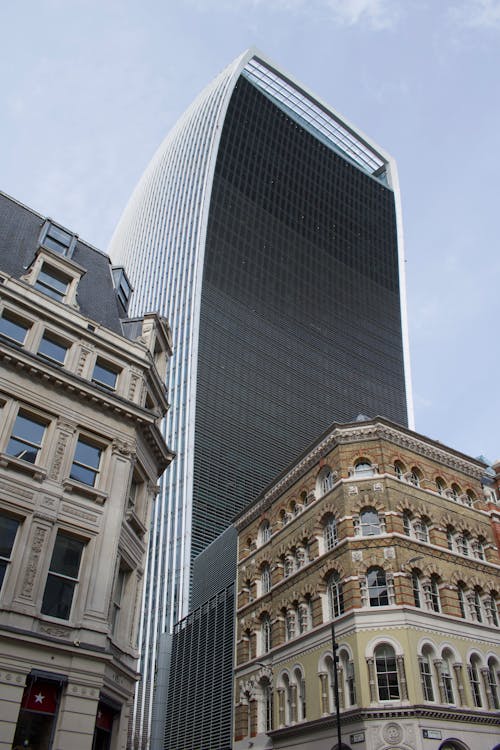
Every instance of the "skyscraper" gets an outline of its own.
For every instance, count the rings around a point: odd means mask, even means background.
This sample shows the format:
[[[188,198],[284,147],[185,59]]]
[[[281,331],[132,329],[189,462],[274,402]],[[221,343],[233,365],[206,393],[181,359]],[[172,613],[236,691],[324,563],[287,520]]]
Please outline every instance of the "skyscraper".
[[[190,562],[270,480],[332,420],[347,421],[359,413],[383,415],[404,425],[412,423],[398,180],[393,160],[341,117],[252,50],[239,57],[202,92],[162,143],[136,188],[113,237],[110,250],[115,262],[125,263],[135,289],[136,312],[153,307],[168,316],[173,331],[174,352],[167,380],[172,406],[165,429],[178,458],[165,480],[154,514],[147,575],[149,580],[143,623],[143,690],[137,710],[137,729],[148,724],[150,684],[158,635],[187,613]]]

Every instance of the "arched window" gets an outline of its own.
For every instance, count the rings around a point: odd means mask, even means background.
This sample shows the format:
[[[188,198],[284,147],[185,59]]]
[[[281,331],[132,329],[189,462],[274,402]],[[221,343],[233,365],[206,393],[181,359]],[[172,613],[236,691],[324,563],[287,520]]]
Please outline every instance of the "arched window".
[[[270,538],[272,533],[271,526],[268,520],[264,519],[261,524],[259,530],[259,541],[261,545],[266,543]]]
[[[296,684],[297,702],[297,721],[304,721],[306,718],[306,689],[305,680],[301,671],[298,667],[294,671],[294,680]]]
[[[412,586],[414,601],[415,606],[420,608],[422,605],[422,594],[421,589],[420,574],[418,570],[414,570],[412,573]]]
[[[296,568],[298,569],[302,567],[309,562],[309,544],[305,540],[302,546],[298,546],[295,550],[295,554]]]
[[[498,674],[499,667],[498,663],[494,657],[490,657],[488,661],[488,672],[487,676],[489,689],[491,696],[491,708],[500,709],[499,695],[497,674]]]
[[[282,676],[282,680],[284,692],[284,724],[287,725],[291,724],[293,720],[292,695],[292,687],[288,676],[286,673]]]
[[[451,497],[456,503],[459,500],[461,493],[462,495],[460,486],[456,483],[451,484]]]
[[[471,545],[473,556],[477,559],[485,561],[484,543],[485,541],[483,537],[480,537],[472,542]]]
[[[396,475],[399,480],[403,480],[404,476],[406,472],[406,468],[402,462],[398,460],[396,460],[394,464],[394,470]]]
[[[447,546],[450,551],[455,551],[456,549],[454,530],[452,526],[447,526],[446,531],[447,542]]]
[[[271,588],[271,572],[269,564],[264,564],[261,569],[261,593],[265,594],[269,592]]]
[[[415,606],[424,608],[430,611],[441,612],[439,586],[439,581],[438,577],[434,575],[429,578],[422,576],[421,572],[416,569],[412,572],[412,586]]]
[[[272,645],[272,628],[270,616],[268,614],[264,614],[261,619],[261,645],[263,653],[267,653],[271,649]]]
[[[385,606],[393,603],[392,584],[391,578],[391,590],[390,592],[386,573],[381,567],[372,567],[368,570],[365,581],[366,593],[363,597],[369,607],[376,607]]]
[[[394,650],[389,644],[382,644],[376,648],[374,653],[379,701],[398,700],[400,696],[396,657]]]
[[[291,517],[289,513],[284,509],[283,508],[280,512],[280,521],[282,526],[284,526],[288,524],[291,519]]]
[[[469,600],[470,610],[472,615],[472,619],[477,622],[482,623],[483,621],[483,616],[481,595],[480,591],[477,587],[469,594]]]
[[[416,467],[412,467],[409,478],[409,482],[415,486],[420,487],[421,480],[422,476],[422,472]]]
[[[428,521],[423,518],[415,519],[413,526],[413,529],[415,537],[419,542],[429,543],[429,530]]]
[[[317,484],[318,496],[321,497],[326,494],[332,489],[334,484],[335,476],[330,467],[324,467],[318,476]]]
[[[250,629],[246,629],[243,634],[244,638],[244,644],[246,644],[247,650],[247,654],[248,660],[251,660],[254,656],[252,646],[252,632]]]
[[[444,480],[440,477],[437,477],[435,481],[436,487],[436,491],[437,491],[439,495],[443,495],[446,488],[446,484]]]
[[[356,692],[355,683],[354,664],[350,657],[349,653],[344,649],[342,649],[339,654],[339,663],[342,670],[344,702],[344,707],[347,708],[356,705]]]
[[[467,619],[467,608],[468,610],[466,591],[466,585],[461,581],[458,585],[457,590],[460,610],[462,618]]]
[[[405,534],[414,538],[421,542],[429,543],[429,525],[427,519],[423,518],[413,518],[412,514],[408,511],[403,512],[403,525]]]
[[[312,625],[312,606],[310,598],[307,598],[304,602],[300,603],[298,607],[298,615],[299,631],[301,634],[311,629]]]
[[[286,578],[293,574],[295,569],[295,561],[293,557],[288,553],[283,559],[283,563],[284,577]]]
[[[465,532],[460,534],[456,537],[456,543],[457,551],[461,554],[465,556],[470,556],[470,535]]]
[[[423,589],[426,607],[429,611],[440,612],[441,610],[439,589],[437,576],[433,575],[431,578],[423,582]]]
[[[491,592],[485,599],[485,608],[487,620],[489,625],[499,626],[499,619],[497,603],[497,596],[496,592]]]
[[[476,500],[476,496],[474,492],[471,490],[467,490],[465,494],[465,498],[464,500],[465,504],[469,507],[473,507],[474,504]]]
[[[338,573],[334,572],[329,577],[327,583],[329,614],[330,619],[334,619],[344,613],[344,598],[342,582]]]
[[[433,702],[435,699],[434,694],[432,655],[433,655],[431,647],[426,646],[423,650],[422,654],[419,658],[419,665],[422,689],[424,700]]]
[[[357,478],[368,478],[373,476],[375,472],[372,464],[367,459],[363,458],[357,461],[354,466],[354,476]]]
[[[365,507],[360,513],[359,517],[353,518],[355,535],[367,536],[378,535],[385,532],[385,524],[384,519],[381,519],[374,507]]]
[[[267,677],[262,677],[258,684],[259,689],[258,712],[258,732],[270,732],[273,728],[273,693],[271,683]]]
[[[482,699],[480,681],[480,664],[478,655],[472,655],[468,667],[468,671],[471,690],[475,707],[482,707],[483,703]]]
[[[452,656],[449,651],[444,651],[442,655],[441,668],[441,675],[443,684],[444,698],[446,703],[455,704],[452,667],[451,662]]]
[[[326,551],[332,550],[338,543],[338,536],[337,523],[336,519],[332,514],[328,514],[325,519],[323,532],[324,536],[324,542]]]
[[[286,610],[285,619],[285,623],[286,639],[290,640],[294,638],[296,633],[296,614],[295,609],[291,608]]]

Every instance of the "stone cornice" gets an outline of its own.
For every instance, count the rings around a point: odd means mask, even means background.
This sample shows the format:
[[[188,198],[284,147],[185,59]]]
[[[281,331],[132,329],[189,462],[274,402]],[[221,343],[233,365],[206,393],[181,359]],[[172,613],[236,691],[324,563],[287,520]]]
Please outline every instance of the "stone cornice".
[[[378,419],[373,421],[346,425],[336,425],[325,435],[291,467],[283,473],[273,485],[235,518],[234,524],[239,531],[267,510],[276,499],[298,481],[302,476],[316,465],[318,461],[338,445],[343,445],[371,440],[383,440],[408,449],[419,455],[438,462],[447,467],[466,474],[476,480],[481,480],[486,467],[483,463],[408,430],[383,419]]]

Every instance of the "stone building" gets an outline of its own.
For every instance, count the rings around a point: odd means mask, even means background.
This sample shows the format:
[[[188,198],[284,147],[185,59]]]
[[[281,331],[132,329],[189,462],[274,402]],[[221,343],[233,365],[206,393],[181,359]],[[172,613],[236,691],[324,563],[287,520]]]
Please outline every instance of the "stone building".
[[[495,493],[483,494],[485,464],[382,418],[361,418],[355,423],[334,425],[235,520],[238,533],[237,620],[234,708],[235,749],[267,747],[318,750],[338,748],[331,621],[335,630],[342,749],[347,750],[498,750],[500,720],[499,579],[500,561],[491,518],[498,512]]]
[[[164,385],[167,358],[171,353],[171,334],[166,321],[153,313],[134,320],[126,317],[131,288],[123,268],[112,268],[108,257],[57,224],[0,193],[0,695],[1,701],[0,748],[27,747],[39,750],[115,750],[126,747],[128,719],[137,676],[138,627],[151,503],[157,491],[157,479],[173,458],[161,434],[159,424],[168,407]]]

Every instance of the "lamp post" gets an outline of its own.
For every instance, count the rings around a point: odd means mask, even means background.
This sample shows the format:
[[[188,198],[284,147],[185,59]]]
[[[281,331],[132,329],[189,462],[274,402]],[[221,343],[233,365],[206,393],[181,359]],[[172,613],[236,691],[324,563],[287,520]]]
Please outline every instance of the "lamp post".
[[[333,656],[333,666],[334,688],[334,695],[336,715],[337,745],[338,750],[341,750],[342,746],[341,731],[340,709],[339,696],[338,673],[338,657],[337,653],[339,647],[335,635],[334,619],[331,620],[331,632]]]

